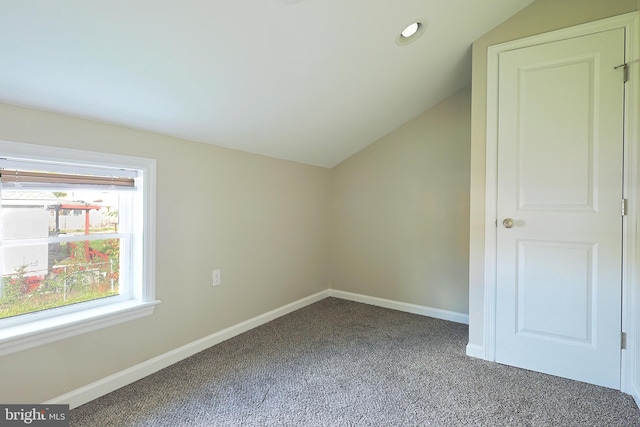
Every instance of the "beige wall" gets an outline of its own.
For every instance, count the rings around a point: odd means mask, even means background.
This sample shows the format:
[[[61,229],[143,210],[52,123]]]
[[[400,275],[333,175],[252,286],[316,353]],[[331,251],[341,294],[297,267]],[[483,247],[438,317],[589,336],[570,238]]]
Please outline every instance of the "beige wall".
[[[457,93],[335,167],[332,171],[332,236],[331,257],[332,288],[340,290],[463,313],[468,313],[468,235],[470,88],[466,87]]]
[[[470,258],[469,269],[469,287],[470,345],[483,346],[483,329],[484,289],[483,285],[484,267],[484,219],[486,124],[486,84],[487,50],[488,46],[525,37],[621,14],[637,10],[640,4],[637,0],[537,0],[517,14],[480,38],[473,44],[472,101],[471,142]]]
[[[470,314],[470,343],[482,346],[486,71],[486,49],[490,45],[635,10],[640,6],[639,0],[539,0],[473,43],[473,89],[467,87],[335,167],[332,171],[95,122],[0,104],[0,139],[157,158],[158,162],[157,227],[157,297],[163,301],[152,316],[0,358],[0,403],[45,401],[247,319],[332,286],[337,289]],[[222,286],[212,290],[210,284],[212,268],[222,268]],[[168,169],[183,171],[175,177],[169,177]]]
[[[0,358],[0,402],[39,402],[48,400],[225,328],[325,289],[328,285],[330,217],[330,170],[303,165],[100,123],[0,104],[0,139],[12,141],[116,153],[157,159],[157,297],[162,301],[154,315]],[[212,268],[222,268],[222,285],[214,289],[211,285]]]

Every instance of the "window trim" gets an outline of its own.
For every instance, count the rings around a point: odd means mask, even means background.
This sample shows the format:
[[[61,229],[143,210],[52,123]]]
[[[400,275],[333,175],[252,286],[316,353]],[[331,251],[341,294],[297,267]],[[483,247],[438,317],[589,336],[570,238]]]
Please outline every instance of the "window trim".
[[[63,164],[86,165],[111,168],[115,167],[136,169],[142,172],[139,181],[142,190],[141,195],[142,212],[136,213],[135,223],[141,224],[143,238],[138,249],[143,259],[142,267],[134,271],[131,299],[95,306],[88,303],[86,308],[59,315],[22,323],[3,326],[0,320],[0,356],[31,348],[153,314],[156,305],[160,303],[155,297],[155,261],[156,199],[155,194],[156,160],[152,159],[98,152],[21,143],[0,140],[0,156],[15,157],[44,162],[59,162]]]

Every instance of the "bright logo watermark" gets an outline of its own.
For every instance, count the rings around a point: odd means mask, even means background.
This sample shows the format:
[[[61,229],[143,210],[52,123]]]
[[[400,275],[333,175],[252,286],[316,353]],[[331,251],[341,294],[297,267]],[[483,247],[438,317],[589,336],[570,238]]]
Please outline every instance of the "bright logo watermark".
[[[69,405],[48,405],[14,404],[0,405],[0,427],[32,426],[41,427],[69,427],[70,423],[69,416]]]

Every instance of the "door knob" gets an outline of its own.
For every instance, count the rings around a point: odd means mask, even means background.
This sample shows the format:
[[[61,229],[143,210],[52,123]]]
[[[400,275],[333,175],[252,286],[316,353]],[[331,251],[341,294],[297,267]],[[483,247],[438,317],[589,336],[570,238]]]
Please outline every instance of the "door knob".
[[[515,223],[514,219],[511,218],[507,218],[503,220],[503,225],[504,227],[509,229],[514,227]]]

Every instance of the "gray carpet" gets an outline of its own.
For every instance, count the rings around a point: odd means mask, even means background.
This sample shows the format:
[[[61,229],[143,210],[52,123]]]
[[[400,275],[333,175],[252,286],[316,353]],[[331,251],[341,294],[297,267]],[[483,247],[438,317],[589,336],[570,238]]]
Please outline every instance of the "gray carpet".
[[[617,391],[470,358],[465,355],[468,326],[332,298],[328,298],[215,346],[143,379],[71,411],[71,426],[433,426],[640,426],[640,412],[631,397]]]

